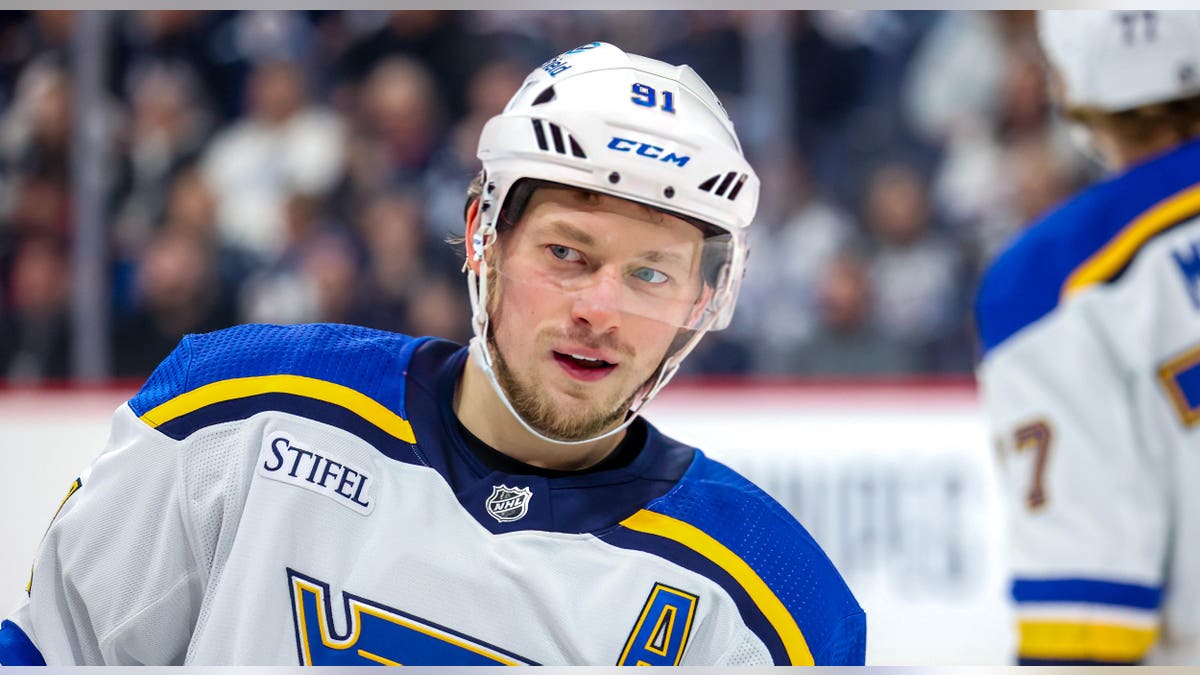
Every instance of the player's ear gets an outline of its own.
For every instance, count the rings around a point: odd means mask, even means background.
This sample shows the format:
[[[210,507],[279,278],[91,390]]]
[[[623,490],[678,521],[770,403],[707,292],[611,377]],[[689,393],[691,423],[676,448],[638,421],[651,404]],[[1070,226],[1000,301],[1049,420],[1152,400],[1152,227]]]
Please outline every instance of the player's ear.
[[[479,206],[480,202],[479,198],[475,198],[468,207],[465,216],[465,241],[466,265],[470,267],[474,271],[478,272],[478,262],[475,258],[474,241],[474,236],[478,229],[480,222]]]

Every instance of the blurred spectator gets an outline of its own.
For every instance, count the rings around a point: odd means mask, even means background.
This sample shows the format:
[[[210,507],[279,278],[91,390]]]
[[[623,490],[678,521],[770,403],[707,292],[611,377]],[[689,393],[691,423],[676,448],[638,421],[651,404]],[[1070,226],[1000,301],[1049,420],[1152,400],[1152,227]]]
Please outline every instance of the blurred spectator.
[[[234,76],[234,72],[218,63],[213,45],[215,30],[221,23],[218,13],[188,10],[145,10],[116,14],[116,34],[114,38],[116,57],[109,75],[113,82],[112,90],[132,98],[139,80],[148,72],[162,72],[185,77],[190,105],[215,113],[219,120],[236,113],[240,82]]]
[[[261,64],[275,62],[293,63],[303,70],[308,84],[325,81],[325,69],[313,42],[313,29],[308,12],[289,10],[239,10],[205,13],[206,25],[193,31],[194,35],[204,40],[204,57],[218,77],[213,90],[218,113],[227,121],[234,121],[253,105],[251,80]]]
[[[554,51],[599,38],[695,67],[718,90],[753,149],[764,187],[743,294],[731,330],[716,334],[685,364],[689,373],[803,372],[868,370],[964,371],[969,368],[966,301],[978,269],[1016,229],[1062,197],[1089,170],[1051,120],[1028,12],[638,12],[244,11],[150,10],[109,15],[108,101],[88,105],[87,120],[125,120],[109,175],[114,326],[123,338],[120,369],[133,373],[140,350],[153,365],[186,323],[200,330],[236,321],[346,320],[407,332],[467,338],[469,329],[457,254],[443,240],[461,232],[463,189],[477,170],[476,143],[484,122],[501,109],[524,75]],[[52,257],[26,241],[71,242],[71,150],[77,111],[69,66],[75,12],[34,11],[0,14],[0,276],[4,299],[16,298],[17,267],[45,268]],[[784,30],[787,90],[792,137],[754,137],[761,110],[745,97],[770,77],[748,79],[744,68],[771,56],[755,39],[766,18]],[[171,273],[161,269],[182,250],[195,255]],[[146,285],[160,276],[178,289],[169,294]],[[188,312],[171,293],[202,298]],[[885,354],[881,339],[906,352],[903,359]],[[872,288],[859,289],[864,266]],[[896,159],[882,172],[865,168]],[[830,345],[845,339],[845,356]]]
[[[904,163],[891,163],[877,169],[869,182],[865,222],[874,238],[871,273],[875,320],[885,336],[898,342],[922,357],[924,364],[937,355],[932,352],[959,325],[964,292],[959,279],[961,268],[960,254],[954,246],[935,231],[923,180],[916,170]],[[970,368],[969,361],[960,367]]]
[[[1069,146],[1069,139],[1048,131],[1041,134],[1028,134],[1004,145],[995,172],[1008,178],[994,186],[991,208],[967,229],[977,254],[976,269],[981,270],[1018,231],[1074,192],[1083,182],[1085,168]]]
[[[355,283],[350,283],[345,290],[346,299],[327,297],[329,287],[347,285],[341,277],[348,268],[353,281],[360,267],[359,257],[344,226],[335,220],[328,219],[321,199],[305,193],[293,193],[286,198],[284,208],[285,220],[279,253],[270,263],[257,265],[239,291],[242,321],[288,324],[316,321],[347,322],[350,303],[354,301]]]
[[[670,63],[687,64],[699,73],[728,108],[744,92],[744,72],[743,35],[740,29],[744,20],[733,11],[684,11],[677,29],[667,34],[671,41],[652,56]]]
[[[419,335],[437,335],[461,340],[470,336],[468,321],[470,313],[465,291],[460,285],[448,245],[441,241],[427,241],[421,219],[421,206],[412,198],[391,194],[376,198],[364,211],[361,221],[362,235],[368,251],[367,267],[352,322],[366,326]]]
[[[356,252],[344,237],[331,234],[317,235],[317,241],[303,250],[299,265],[300,276],[311,294],[311,314],[304,321],[347,323],[352,321],[352,308],[356,295],[356,282],[359,263]]]
[[[173,177],[167,190],[163,219],[171,228],[187,232],[200,240],[214,244],[220,240],[220,232],[217,225],[215,197],[204,175],[196,164],[184,167]]]
[[[461,214],[464,197],[462,185],[468,184],[481,168],[476,152],[481,131],[487,120],[502,111],[512,93],[518,89],[528,72],[534,65],[507,58],[492,61],[479,69],[467,84],[468,112],[451,130],[437,154],[433,157],[424,182],[424,192],[426,196],[425,220],[428,232],[438,240],[462,233],[463,223]]]
[[[215,252],[218,276],[222,285],[232,293],[249,277],[258,262],[255,258],[244,250],[230,245],[220,238],[221,229],[217,223],[217,212],[214,194],[199,168],[193,164],[180,171],[169,188],[165,217],[165,227],[190,234]]]
[[[802,375],[829,376],[861,376],[914,373],[917,365],[912,353],[900,343],[884,335],[873,320],[872,305],[872,288],[866,261],[850,251],[844,251],[835,257],[821,270],[817,290],[818,327],[814,335],[794,348],[789,365],[790,371]]]
[[[136,276],[136,304],[132,313],[118,318],[114,326],[113,352],[115,374],[119,376],[145,376],[175,347],[184,334],[208,332],[233,325],[236,321],[234,306],[227,291],[219,282],[212,246],[192,233],[173,228],[165,228],[152,239],[146,249]]]
[[[170,186],[180,171],[197,160],[202,153],[209,134],[211,121],[203,105],[194,72],[183,66],[173,66],[166,63],[152,63],[131,72],[129,79],[129,101],[131,109],[127,127],[127,148],[128,176],[114,224],[114,233],[118,248],[123,251],[139,251],[164,218]]]
[[[929,140],[938,144],[952,142],[959,134],[973,134],[990,129],[999,107],[1006,62],[1003,19],[996,12],[941,12],[936,23],[918,48],[908,68],[905,85],[907,108],[914,127]]]
[[[464,289],[458,279],[447,279],[439,277],[430,277],[423,291],[416,298],[411,311],[412,320],[406,332],[416,335],[430,335],[452,339],[464,345],[472,336],[469,320],[470,316],[469,307]]]
[[[24,238],[17,248],[11,271],[11,312],[0,315],[0,370],[11,382],[36,383],[46,379],[63,379],[68,376],[70,367],[70,335],[68,298],[70,290],[69,268],[64,241],[51,235],[39,234]]]
[[[554,12],[518,12],[499,10],[473,10],[459,13],[462,28],[480,48],[471,56],[470,75],[473,79],[477,70],[495,61],[515,61],[526,65],[523,75],[547,60],[548,56],[557,52],[561,44],[567,49],[599,39],[594,23],[577,21],[588,11],[582,10],[568,13]],[[469,92],[465,99],[465,105],[471,106]],[[584,23],[584,27],[576,29],[576,23]],[[577,31],[584,35],[573,35]]]
[[[861,72],[861,80],[851,106],[833,128],[824,135],[822,154],[816,158],[817,172],[831,196],[851,204],[862,202],[863,170],[897,155],[924,171],[936,163],[938,148],[929,143],[916,132],[904,114],[904,73],[911,58],[937,17],[934,13],[916,11],[860,10],[812,11],[813,25],[829,40],[845,49],[852,49],[856,55],[854,70]]]
[[[1052,110],[1041,56],[1034,46],[1023,40],[1012,40],[1006,55],[1005,74],[1002,83],[1003,89],[1001,93],[1002,100],[996,125],[999,137],[1008,141],[1017,140],[1030,135],[1039,135],[1045,129]],[[1032,16],[1031,14],[1019,13],[1014,16]]]
[[[358,41],[347,50],[335,67],[342,90],[334,95],[349,100],[356,96],[355,91],[382,61],[395,57],[407,57],[427,65],[431,70],[437,98],[442,100],[451,119],[456,119],[464,113],[463,92],[458,83],[465,83],[478,64],[478,49],[470,47],[476,44],[475,38],[464,26],[459,12],[423,10],[392,11],[383,25]]]
[[[72,129],[73,101],[72,78],[60,59],[48,55],[44,55],[31,62],[18,79],[13,103],[4,114],[3,125],[0,129],[0,154],[6,175],[36,174],[63,185],[69,178],[69,158]]]
[[[367,79],[361,91],[360,118],[353,134],[348,161],[353,195],[359,198],[379,192],[393,185],[414,184],[419,181],[440,141],[439,109],[436,100],[437,93],[428,69],[419,62],[405,58],[391,58],[380,62]]]
[[[919,49],[907,73],[907,107],[916,128],[942,148],[942,158],[933,175],[931,197],[953,235],[966,247],[964,257],[978,269],[1028,217],[1019,212],[1045,208],[1078,179],[1079,165],[1073,165],[1060,129],[1052,123],[1044,78],[1033,29],[1033,13],[1028,11],[950,12],[941,14],[933,30]]]
[[[818,321],[816,292],[818,279],[827,265],[839,252],[853,244],[857,234],[855,224],[848,214],[826,199],[812,182],[808,167],[800,156],[793,154],[777,171],[765,170],[762,175],[765,209],[750,232],[751,262],[748,267],[732,330],[754,344],[753,370],[764,373],[787,372],[790,356],[797,344],[811,337]]]
[[[29,235],[49,235],[59,237],[68,237],[70,228],[68,187],[58,176],[45,172],[14,175],[11,187],[11,202],[5,221],[5,228],[14,238]]]
[[[256,66],[249,83],[250,115],[217,133],[203,161],[205,178],[217,196],[219,228],[225,242],[254,253],[268,261],[278,257],[285,239],[283,206],[287,194],[294,191],[323,196],[341,176],[343,159],[343,127],[338,117],[308,102],[304,73],[295,62],[269,61]]]
[[[0,107],[4,107],[14,96],[12,85],[19,79],[20,73],[38,58],[52,59],[65,63],[68,56],[75,12],[59,10],[19,11],[7,10],[0,13]]]
[[[795,141],[800,151],[810,158],[819,171],[825,161],[835,162],[845,139],[839,132],[851,117],[851,112],[864,96],[870,55],[861,45],[831,39],[815,22],[811,12],[790,12],[787,16],[791,33],[790,56],[792,62],[790,88],[794,107]]]

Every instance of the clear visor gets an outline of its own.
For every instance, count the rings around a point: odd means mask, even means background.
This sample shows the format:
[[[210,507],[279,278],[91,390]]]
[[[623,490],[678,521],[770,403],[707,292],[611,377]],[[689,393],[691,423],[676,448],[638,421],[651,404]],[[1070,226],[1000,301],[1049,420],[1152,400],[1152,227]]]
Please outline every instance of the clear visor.
[[[703,237],[700,230],[689,225],[685,229],[649,226],[631,236],[614,233],[603,234],[562,224],[553,224],[541,227],[520,228],[509,238],[502,236],[488,256],[491,272],[499,286],[493,292],[521,292],[540,303],[561,302],[566,310],[594,325],[632,319],[649,320],[680,329],[694,330],[709,327],[728,297],[729,273],[734,247],[730,235]]]

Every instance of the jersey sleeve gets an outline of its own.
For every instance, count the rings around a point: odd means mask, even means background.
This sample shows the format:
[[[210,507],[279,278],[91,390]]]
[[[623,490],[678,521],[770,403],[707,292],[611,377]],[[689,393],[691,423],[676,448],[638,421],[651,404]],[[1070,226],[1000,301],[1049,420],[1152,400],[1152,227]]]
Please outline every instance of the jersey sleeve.
[[[258,445],[244,443],[235,425],[210,433],[196,433],[288,403],[298,414],[336,416],[353,409],[388,420],[397,414],[374,407],[378,400],[404,402],[405,379],[387,376],[422,343],[417,339],[349,326],[317,324],[298,327],[246,325],[207,334],[187,336],[148,378],[142,389],[115,413],[108,445],[84,473],[52,522],[36,555],[29,595],[0,627],[0,664],[183,664],[210,577],[220,577],[224,557],[239,529]],[[391,429],[399,438],[412,433],[406,422]],[[385,442],[408,445],[383,433]]]
[[[193,548],[184,481],[180,470],[181,445],[151,428],[125,403],[115,413],[106,447],[78,479],[50,525],[35,556],[28,594],[0,630],[0,664],[97,665],[182,664],[202,598],[203,573]],[[164,365],[170,367],[183,356],[178,348]]]
[[[1000,453],[1001,483],[1008,511],[1013,598],[1017,606],[1019,659],[1022,663],[1139,662],[1156,641],[1171,507],[1162,486],[1162,453],[1139,426],[1129,380],[1095,322],[1090,320],[1082,303],[1063,308],[988,352],[980,369],[980,384],[987,416]]]
[[[828,666],[865,664],[866,616],[838,571],[808,532],[786,510],[755,485],[727,467],[700,454],[674,490],[621,523],[624,527],[650,539],[637,547],[652,551],[688,550],[687,555],[674,555],[674,560],[717,581],[733,600],[746,630],[746,642],[729,644],[729,649],[712,664],[690,663],[686,657],[683,665],[809,665]]]
[[[116,412],[108,446],[82,476],[52,523],[36,555],[29,594],[3,630],[23,633],[25,649],[7,649],[0,640],[0,663],[16,665],[40,658],[47,664],[110,665],[181,664],[201,599],[201,573],[189,544],[183,492],[172,442],[144,425],[125,404]]]

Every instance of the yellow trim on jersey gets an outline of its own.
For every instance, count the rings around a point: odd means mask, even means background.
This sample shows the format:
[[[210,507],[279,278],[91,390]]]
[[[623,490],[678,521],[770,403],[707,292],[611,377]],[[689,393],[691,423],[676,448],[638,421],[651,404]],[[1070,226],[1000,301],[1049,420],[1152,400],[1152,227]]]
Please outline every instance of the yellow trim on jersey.
[[[287,374],[226,379],[208,384],[170,399],[143,414],[140,419],[152,427],[157,427],[171,420],[213,404],[235,399],[270,393],[281,393],[303,396],[332,403],[348,409],[396,438],[411,443],[416,443],[411,424],[375,400],[358,391],[336,383],[309,377]]]
[[[1021,620],[1019,624],[1019,654],[1025,658],[1068,660],[1093,660],[1123,662],[1138,661],[1146,655],[1158,637],[1158,629],[1111,624]]]
[[[814,660],[805,638],[792,615],[774,593],[751,567],[736,554],[701,530],[686,522],[661,514],[643,509],[622,521],[621,525],[629,529],[670,539],[690,548],[722,568],[740,584],[780,636],[792,665],[814,665]]]
[[[358,648],[357,653],[362,658],[387,666],[401,666],[404,664],[397,662],[367,651]]]
[[[70,487],[66,495],[63,499],[51,520],[51,526],[61,512],[66,503],[82,486],[81,477],[77,477]],[[27,594],[31,593],[34,571],[31,566],[31,570],[28,582],[25,588]],[[47,534],[49,529],[50,526],[47,526]],[[45,535],[44,533],[43,540]]]
[[[1154,236],[1169,227],[1200,212],[1200,185],[1192,187],[1168,197],[1141,214],[1128,224],[1102,248],[1077,267],[1068,277],[1062,288],[1061,297],[1066,298],[1092,285],[1108,280],[1128,263],[1142,246]]]

